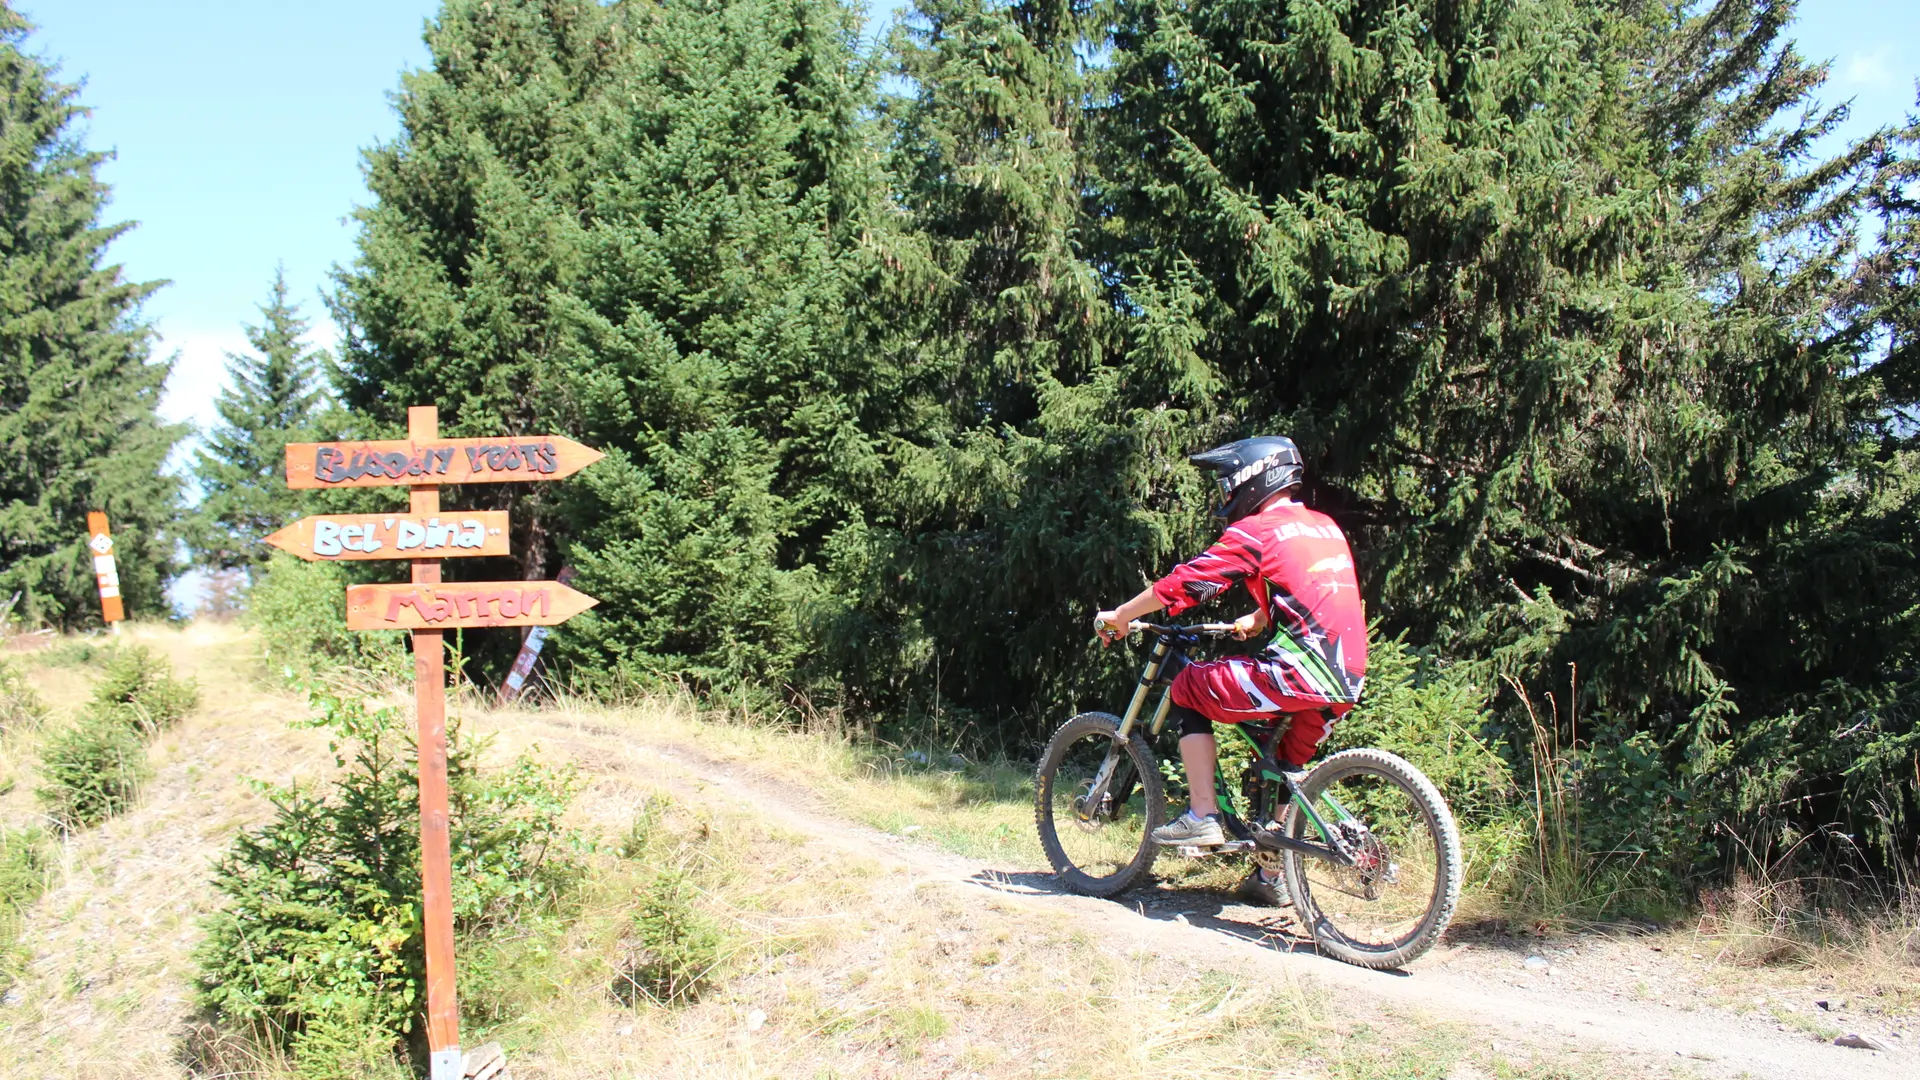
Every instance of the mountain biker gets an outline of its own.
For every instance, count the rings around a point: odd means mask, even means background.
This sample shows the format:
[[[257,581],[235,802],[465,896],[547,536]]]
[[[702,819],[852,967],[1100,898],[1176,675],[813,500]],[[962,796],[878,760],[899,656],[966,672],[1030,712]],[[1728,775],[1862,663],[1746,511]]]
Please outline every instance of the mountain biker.
[[[1164,608],[1173,616],[1243,583],[1258,608],[1234,622],[1234,636],[1244,640],[1277,623],[1280,631],[1258,656],[1225,658],[1187,664],[1173,677],[1170,716],[1181,730],[1179,745],[1190,793],[1188,811],[1152,834],[1159,844],[1204,847],[1225,843],[1214,785],[1218,749],[1211,724],[1274,720],[1287,713],[1292,720],[1273,755],[1297,782],[1334,721],[1352,708],[1362,690],[1367,658],[1366,624],[1350,547],[1334,521],[1297,501],[1305,470],[1295,444],[1285,437],[1263,436],[1234,442],[1188,458],[1193,464],[1214,471],[1225,501],[1216,513],[1228,525],[1219,541],[1117,608],[1099,612],[1095,625],[1104,644],[1127,636],[1129,622]],[[1273,881],[1257,868],[1240,887],[1241,897],[1270,905],[1278,902]]]

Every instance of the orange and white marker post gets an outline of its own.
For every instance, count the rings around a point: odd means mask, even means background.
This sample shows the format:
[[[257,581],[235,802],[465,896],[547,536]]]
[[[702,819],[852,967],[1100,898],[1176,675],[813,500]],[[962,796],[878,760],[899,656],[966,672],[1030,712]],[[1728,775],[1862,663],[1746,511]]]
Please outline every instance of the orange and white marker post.
[[[125,619],[113,544],[105,512],[88,512],[89,546],[102,608],[103,619],[116,634],[119,630],[119,623]]]
[[[441,558],[508,554],[506,512],[442,513],[438,484],[558,480],[604,456],[558,435],[440,440],[436,406],[410,407],[407,440],[289,444],[286,449],[287,480],[293,489],[408,485],[411,499],[408,514],[326,515],[301,519],[267,538],[267,542],[308,560],[410,559],[411,573],[407,584],[351,586],[347,591],[347,621],[350,630],[406,629],[412,631],[415,666],[424,933],[426,950],[429,1080],[461,1080],[464,1071],[459,1041],[453,934],[445,698],[444,631],[453,628],[555,625],[598,602],[555,581],[441,583]]]

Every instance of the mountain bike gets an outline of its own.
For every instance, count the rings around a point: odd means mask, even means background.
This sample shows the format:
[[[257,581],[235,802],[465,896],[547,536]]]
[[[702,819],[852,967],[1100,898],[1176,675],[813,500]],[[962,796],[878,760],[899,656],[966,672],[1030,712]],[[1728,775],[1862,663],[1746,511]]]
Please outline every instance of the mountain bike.
[[[1323,952],[1358,966],[1383,969],[1402,966],[1428,951],[1445,930],[1457,902],[1462,866],[1459,836],[1450,809],[1436,787],[1408,761],[1380,749],[1348,749],[1324,758],[1296,784],[1273,757],[1288,718],[1271,723],[1228,725],[1245,741],[1251,758],[1235,790],[1217,770],[1216,782],[1227,843],[1219,848],[1183,848],[1180,853],[1195,857],[1238,852],[1284,878],[1294,914]],[[1140,718],[1154,687],[1167,687],[1199,642],[1231,636],[1232,624],[1167,625],[1133,622],[1129,628],[1155,640],[1124,715],[1084,712],[1065,722],[1050,739],[1037,772],[1035,817],[1041,843],[1059,879],[1074,892],[1111,897],[1143,881],[1159,851],[1149,834],[1169,818],[1162,768],[1150,741],[1163,728],[1172,701],[1164,688],[1149,721]]]

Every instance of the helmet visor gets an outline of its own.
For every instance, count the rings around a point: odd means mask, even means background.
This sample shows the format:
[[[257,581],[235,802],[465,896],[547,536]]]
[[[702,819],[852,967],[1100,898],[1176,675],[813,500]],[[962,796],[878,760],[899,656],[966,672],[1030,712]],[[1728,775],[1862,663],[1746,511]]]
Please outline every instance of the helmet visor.
[[[1209,499],[1210,505],[1209,509],[1212,514],[1219,517],[1224,517],[1227,512],[1227,508],[1232,502],[1234,494],[1232,485],[1228,476],[1224,474],[1215,477],[1215,485],[1220,493],[1217,499]]]

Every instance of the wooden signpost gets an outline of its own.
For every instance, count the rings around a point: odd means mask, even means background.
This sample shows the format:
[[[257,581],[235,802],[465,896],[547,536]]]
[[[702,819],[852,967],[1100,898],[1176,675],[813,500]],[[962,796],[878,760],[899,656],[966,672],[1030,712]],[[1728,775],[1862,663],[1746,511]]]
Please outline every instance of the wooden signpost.
[[[427,1040],[430,1053],[430,1080],[462,1080],[455,986],[446,736],[444,630],[451,628],[554,625],[592,607],[597,601],[558,582],[539,581],[442,583],[440,558],[508,554],[506,512],[441,513],[439,484],[558,480],[598,460],[604,455],[558,435],[440,440],[435,406],[409,408],[408,440],[289,444],[286,449],[287,482],[294,489],[408,485],[411,503],[407,514],[324,515],[302,519],[268,537],[267,542],[308,560],[410,559],[410,583],[350,586],[347,591],[349,630],[411,629],[416,679],[423,906],[427,969]]]
[[[119,629],[118,623],[125,620],[113,544],[105,512],[88,512],[89,543],[104,620],[116,634]]]

